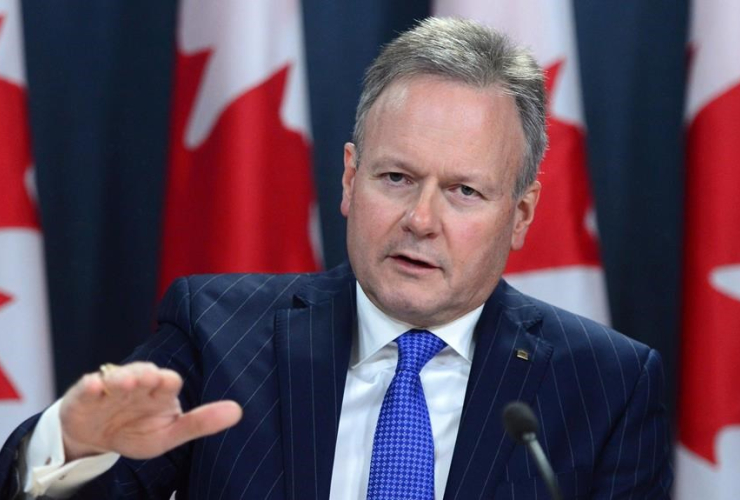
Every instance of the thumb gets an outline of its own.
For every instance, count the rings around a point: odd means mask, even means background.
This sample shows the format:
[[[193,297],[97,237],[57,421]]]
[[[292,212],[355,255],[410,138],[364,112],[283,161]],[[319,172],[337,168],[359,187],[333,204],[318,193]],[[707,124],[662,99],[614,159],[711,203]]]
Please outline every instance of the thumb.
[[[242,408],[235,401],[219,401],[200,406],[180,416],[174,423],[169,434],[173,448],[188,441],[220,432],[238,423],[242,416]]]

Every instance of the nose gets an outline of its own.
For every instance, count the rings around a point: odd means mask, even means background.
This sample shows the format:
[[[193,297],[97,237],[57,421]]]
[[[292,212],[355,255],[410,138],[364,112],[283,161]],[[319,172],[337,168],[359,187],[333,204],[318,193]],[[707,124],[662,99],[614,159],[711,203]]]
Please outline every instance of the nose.
[[[435,237],[439,232],[441,223],[437,197],[434,189],[422,189],[413,201],[404,216],[402,222],[404,230],[412,233],[418,237]]]

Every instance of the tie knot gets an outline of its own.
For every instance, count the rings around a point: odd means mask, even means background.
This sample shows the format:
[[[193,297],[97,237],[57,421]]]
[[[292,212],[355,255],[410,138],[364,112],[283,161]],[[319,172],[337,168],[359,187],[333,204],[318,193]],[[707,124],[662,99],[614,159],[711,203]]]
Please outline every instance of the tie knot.
[[[410,330],[397,338],[396,341],[399,351],[399,358],[397,366],[397,372],[404,370],[418,374],[428,361],[436,355],[439,351],[445,347],[446,343],[435,335],[425,330]]]

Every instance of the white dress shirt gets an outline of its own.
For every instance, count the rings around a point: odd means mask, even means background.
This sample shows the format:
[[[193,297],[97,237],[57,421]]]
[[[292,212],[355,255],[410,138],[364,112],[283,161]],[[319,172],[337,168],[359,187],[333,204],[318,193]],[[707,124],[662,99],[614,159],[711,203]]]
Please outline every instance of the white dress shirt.
[[[373,304],[357,283],[358,338],[354,339],[340,417],[330,493],[330,500],[366,499],[374,433],[384,395],[394,375],[398,357],[396,338],[416,326],[397,321],[384,313]],[[449,324],[424,328],[439,337],[448,345],[422,368],[420,375],[429,410],[435,449],[435,499],[443,497],[453,453],[474,349],[473,331],[482,311],[483,305]],[[120,455],[109,453],[65,463],[58,401],[42,415],[22,455],[26,462],[25,491],[34,496],[47,495],[53,498],[68,498],[83,484],[111,468]]]
[[[386,315],[371,302],[358,284],[357,289],[358,338],[354,339],[341,410],[329,500],[366,499],[374,434],[384,395],[395,373],[398,357],[398,349],[394,340],[403,333],[418,326],[400,322]],[[482,306],[448,324],[424,328],[443,340],[448,345],[426,364],[420,375],[429,410],[435,450],[435,499],[443,497],[455,445],[474,348],[473,331],[482,311]]]
[[[61,400],[59,400],[43,413],[36,426],[25,451],[21,453],[21,460],[25,459],[26,471],[24,486],[24,491],[35,497],[45,495],[52,498],[63,499],[70,497],[84,484],[105,472],[113,466],[120,456],[113,452],[87,457],[66,463],[59,412]]]

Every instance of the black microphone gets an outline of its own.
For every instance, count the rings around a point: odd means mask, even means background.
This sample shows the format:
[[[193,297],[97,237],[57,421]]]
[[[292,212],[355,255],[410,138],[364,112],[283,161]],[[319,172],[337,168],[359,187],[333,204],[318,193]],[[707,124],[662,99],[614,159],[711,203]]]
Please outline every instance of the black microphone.
[[[517,442],[526,445],[533,458],[538,469],[548,489],[553,500],[561,500],[562,497],[552,468],[537,439],[536,434],[538,430],[538,422],[532,410],[527,404],[520,401],[516,401],[508,404],[503,411],[503,424],[509,436]]]

